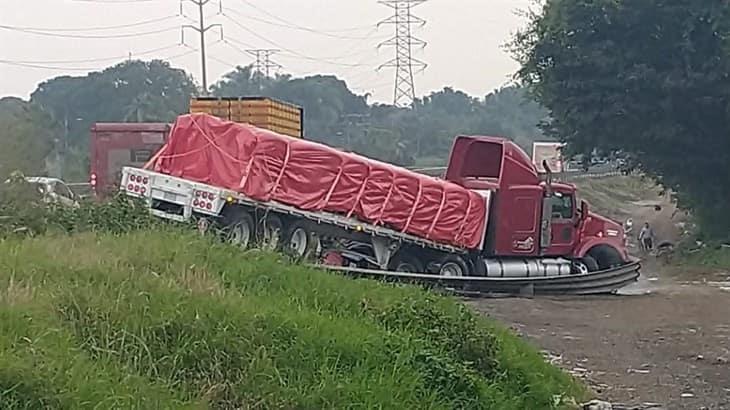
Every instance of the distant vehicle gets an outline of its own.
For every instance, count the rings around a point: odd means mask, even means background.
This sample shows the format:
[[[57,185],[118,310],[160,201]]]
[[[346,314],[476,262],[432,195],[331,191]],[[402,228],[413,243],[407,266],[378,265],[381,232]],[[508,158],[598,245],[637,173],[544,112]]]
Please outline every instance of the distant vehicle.
[[[97,123],[92,126],[90,133],[90,182],[94,196],[101,199],[108,194],[118,191],[117,184],[121,177],[123,167],[127,166],[142,167],[164,144],[170,131],[170,124],[164,123]]]
[[[29,184],[35,187],[43,202],[50,203],[58,203],[65,206],[74,207],[79,207],[78,199],[71,189],[67,185],[65,182],[58,178],[42,177],[25,177],[24,180]],[[10,183],[10,179],[4,182],[6,183]]]
[[[561,150],[565,145],[564,143],[556,142],[533,142],[532,161],[538,172],[544,174],[549,170],[544,169],[543,162],[546,161],[551,170],[549,171],[560,173],[566,170],[563,157]]]

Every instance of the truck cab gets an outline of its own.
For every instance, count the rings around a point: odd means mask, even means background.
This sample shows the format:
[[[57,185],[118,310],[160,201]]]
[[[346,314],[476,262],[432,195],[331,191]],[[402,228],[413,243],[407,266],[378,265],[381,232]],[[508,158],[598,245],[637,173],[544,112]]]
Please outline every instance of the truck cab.
[[[553,182],[549,170],[547,175],[539,174],[533,162],[521,148],[508,139],[493,137],[459,136],[454,143],[445,176],[447,180],[476,191],[489,191],[493,193],[485,244],[482,250],[484,258],[511,258],[524,259],[547,258],[563,258],[571,261],[577,270],[584,273],[611,268],[629,262],[629,257],[625,247],[623,228],[621,224],[591,212],[587,202],[578,200],[575,185]]]

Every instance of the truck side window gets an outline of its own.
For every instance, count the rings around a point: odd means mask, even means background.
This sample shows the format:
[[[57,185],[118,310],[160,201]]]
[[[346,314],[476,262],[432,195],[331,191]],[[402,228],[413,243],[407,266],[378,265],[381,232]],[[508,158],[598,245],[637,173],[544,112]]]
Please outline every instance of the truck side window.
[[[553,198],[552,219],[572,219],[574,214],[573,204],[574,204],[572,195],[553,194]]]

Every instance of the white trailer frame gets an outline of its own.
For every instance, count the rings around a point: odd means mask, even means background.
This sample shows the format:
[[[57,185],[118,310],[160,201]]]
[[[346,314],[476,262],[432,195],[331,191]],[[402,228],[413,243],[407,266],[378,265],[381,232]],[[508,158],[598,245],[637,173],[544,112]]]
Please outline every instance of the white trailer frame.
[[[403,243],[452,254],[466,254],[475,250],[457,247],[426,239],[385,227],[363,222],[355,218],[348,217],[325,211],[311,212],[274,201],[259,201],[248,197],[238,192],[202,183],[134,167],[124,167],[120,188],[126,195],[146,201],[151,213],[158,217],[179,222],[189,221],[196,214],[202,217],[221,218],[225,206],[238,205],[302,218],[317,224],[326,224],[347,230],[369,234],[377,262],[382,269],[386,269],[391,257]],[[153,208],[153,199],[181,207],[183,213],[175,214]],[[200,192],[212,193],[214,197],[209,200],[210,208],[193,206]],[[491,192],[479,192],[488,199]],[[482,240],[486,237],[486,228]]]

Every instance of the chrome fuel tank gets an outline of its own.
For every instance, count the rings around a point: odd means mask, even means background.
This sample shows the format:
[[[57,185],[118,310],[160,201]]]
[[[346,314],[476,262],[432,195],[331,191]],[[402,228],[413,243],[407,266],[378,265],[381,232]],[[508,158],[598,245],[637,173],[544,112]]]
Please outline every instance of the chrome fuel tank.
[[[545,259],[485,259],[481,261],[485,264],[487,277],[506,277],[511,278],[534,277],[544,277],[565,276],[571,274],[571,261],[561,258],[547,258]]]

